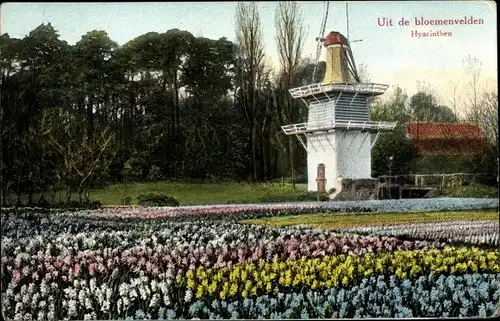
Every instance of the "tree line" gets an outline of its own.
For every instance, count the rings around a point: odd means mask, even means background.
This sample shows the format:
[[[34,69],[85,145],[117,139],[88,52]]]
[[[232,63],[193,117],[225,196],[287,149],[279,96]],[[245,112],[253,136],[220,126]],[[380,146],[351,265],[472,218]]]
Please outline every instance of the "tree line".
[[[91,188],[117,182],[168,179],[187,180],[213,178],[254,182],[269,181],[279,177],[290,177],[293,182],[305,175],[306,161],[305,152],[294,137],[286,137],[281,130],[281,125],[306,121],[307,108],[288,94],[288,89],[318,81],[324,76],[325,62],[319,63],[316,79],[312,79],[315,62],[302,55],[305,36],[304,26],[297,2],[279,2],[275,11],[276,40],[280,61],[280,67],[273,67],[266,63],[262,27],[256,3],[238,3],[236,13],[236,39],[234,43],[225,38],[215,39],[194,36],[188,31],[172,29],[163,33],[151,32],[142,35],[120,46],[101,30],[89,31],[74,46],[61,39],[57,31],[50,23],[40,25],[22,39],[12,38],[7,34],[0,35],[0,67],[2,71],[0,89],[2,202],[6,204],[8,195],[14,194],[18,202],[24,194],[30,202],[53,201],[56,191],[65,188],[68,201],[75,192],[80,199],[88,199]],[[389,105],[378,102],[372,110],[376,119],[390,120],[397,118]],[[440,117],[453,121],[449,108],[440,105]]]

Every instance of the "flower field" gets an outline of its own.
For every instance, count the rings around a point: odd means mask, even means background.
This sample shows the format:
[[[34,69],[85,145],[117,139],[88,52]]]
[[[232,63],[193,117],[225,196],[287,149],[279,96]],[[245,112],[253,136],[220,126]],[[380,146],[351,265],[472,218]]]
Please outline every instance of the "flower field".
[[[264,318],[268,319],[309,318],[489,316],[497,310],[500,291],[498,280],[500,271],[499,230],[498,219],[448,220],[437,222],[398,222],[326,229],[303,226],[273,227],[239,223],[244,219],[315,213],[351,213],[492,209],[498,208],[498,200],[443,199],[405,202],[346,202],[230,205],[169,208],[113,208],[75,212],[2,209],[2,299],[4,316],[10,319],[64,320],[75,319],[185,319]]]

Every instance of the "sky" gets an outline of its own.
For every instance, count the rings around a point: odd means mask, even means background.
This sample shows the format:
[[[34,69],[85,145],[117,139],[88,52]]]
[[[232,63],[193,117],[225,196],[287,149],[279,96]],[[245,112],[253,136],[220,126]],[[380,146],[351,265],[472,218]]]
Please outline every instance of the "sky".
[[[452,83],[458,84],[460,93],[464,94],[469,89],[463,67],[463,59],[469,55],[482,61],[481,86],[482,90],[497,90],[497,31],[496,2],[489,1],[349,1],[349,34],[347,34],[345,1],[331,1],[325,33],[339,31],[353,40],[363,41],[350,43],[357,65],[365,64],[372,82],[387,84],[391,86],[387,95],[398,85],[411,95],[421,87],[433,88],[432,92],[444,103],[451,97]],[[50,22],[59,33],[61,38],[71,44],[77,43],[86,32],[93,30],[105,30],[112,40],[121,45],[147,32],[163,32],[175,28],[189,31],[194,35],[215,39],[226,37],[230,40],[235,41],[235,17],[237,1],[218,2],[160,2],[56,3],[2,3],[0,10],[0,33],[8,33],[11,37],[22,38],[39,25]],[[304,56],[315,56],[316,46],[315,39],[318,35],[323,13],[324,1],[299,1],[307,36],[304,48]],[[267,60],[279,67],[275,39],[274,15],[277,2],[257,2],[262,23]],[[463,19],[464,17],[483,20],[483,24],[443,25],[439,26],[415,26],[415,18],[428,20],[443,19]],[[412,31],[421,33],[441,31],[452,34],[447,37],[433,37],[419,38],[411,36]],[[408,20],[408,26],[399,26],[400,19]],[[392,26],[378,25],[392,19]]]

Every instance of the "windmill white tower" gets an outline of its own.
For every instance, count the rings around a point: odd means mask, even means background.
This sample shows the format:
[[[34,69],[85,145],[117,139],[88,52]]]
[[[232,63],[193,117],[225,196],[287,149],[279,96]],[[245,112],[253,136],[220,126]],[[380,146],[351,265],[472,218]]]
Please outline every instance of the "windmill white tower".
[[[376,181],[371,178],[371,149],[375,144],[381,132],[393,130],[397,123],[374,121],[370,121],[370,104],[373,96],[380,95],[386,91],[388,85],[369,83],[360,83],[348,39],[338,32],[332,32],[323,39],[323,44],[326,49],[326,72],[322,82],[288,90],[294,99],[301,99],[308,108],[308,122],[281,126],[286,135],[296,135],[307,152],[308,176],[308,191],[317,191],[317,171],[320,164],[324,164],[325,191],[334,190],[330,197],[334,199],[364,199],[372,197],[375,190]]]

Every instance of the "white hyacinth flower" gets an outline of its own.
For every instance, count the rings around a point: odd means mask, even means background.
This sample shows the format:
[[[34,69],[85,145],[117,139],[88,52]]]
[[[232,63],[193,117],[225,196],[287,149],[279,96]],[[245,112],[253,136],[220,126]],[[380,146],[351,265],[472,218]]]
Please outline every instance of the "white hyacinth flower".
[[[6,297],[8,298],[12,298],[14,295],[14,293],[12,289],[10,288],[9,287],[6,291]]]
[[[128,297],[129,296],[131,298],[137,298],[138,295],[135,289],[132,289],[129,293]]]
[[[122,310],[122,307],[123,301],[120,297],[117,301],[117,308],[118,314],[121,314]]]
[[[107,299],[101,306],[101,310],[103,313],[107,313],[109,311],[110,305],[110,303]]]
[[[16,313],[14,316],[14,320],[23,320],[24,317],[22,313]]]
[[[123,308],[124,310],[130,306],[130,300],[126,297],[124,297],[123,300]]]
[[[41,293],[42,297],[46,297],[47,296],[49,292],[49,288],[45,280],[46,279],[43,279],[40,285],[40,295]]]
[[[36,289],[36,285],[34,283],[30,283],[28,286],[28,293],[33,294],[36,292],[37,292]]]
[[[113,292],[111,288],[107,287],[106,290],[106,300],[109,300],[107,301],[111,300],[112,295],[113,293],[111,292]]]
[[[47,320],[55,320],[55,312],[53,311],[49,311],[47,314]]]
[[[68,314],[70,317],[74,317],[78,314],[77,311],[77,301],[73,300],[70,300],[68,303]]]
[[[163,296],[163,301],[166,307],[167,305],[167,307],[170,306],[171,303],[170,298],[168,294],[169,293],[165,293]]]
[[[96,280],[95,278],[91,278],[89,284],[91,294],[92,292],[93,294],[97,286],[96,284]]]
[[[150,301],[149,307],[154,307],[158,306],[160,297],[159,294],[154,294],[151,300]]]
[[[39,294],[40,293],[35,293],[32,298],[31,306],[34,310],[36,308],[38,304]]]
[[[191,302],[193,295],[192,291],[189,289],[188,289],[185,294],[184,301],[187,303]]]
[[[20,294],[22,295],[26,295],[27,293],[27,287],[26,285],[22,285],[20,289]]]
[[[22,302],[24,305],[28,305],[28,303],[31,299],[31,295],[27,294],[22,297]]]
[[[118,288],[119,290],[120,297],[121,296],[126,296],[129,291],[128,290],[128,285],[125,283],[121,283]]]
[[[43,311],[39,311],[37,316],[37,320],[40,321],[44,321],[45,319],[45,312]]]
[[[164,281],[162,281],[159,285],[160,290],[161,288],[162,293],[169,293],[169,288],[168,284]]]
[[[16,314],[24,312],[24,307],[23,303],[19,302],[17,304],[16,302],[15,311]]]
[[[139,288],[139,292],[142,300],[147,300],[147,296],[146,292],[144,288],[145,287],[141,285]]]
[[[104,295],[100,289],[97,289],[96,293],[98,302],[99,302],[99,305],[102,305],[104,301]]]
[[[156,280],[153,279],[151,282],[151,291],[153,292],[157,292],[158,282],[157,284]]]

